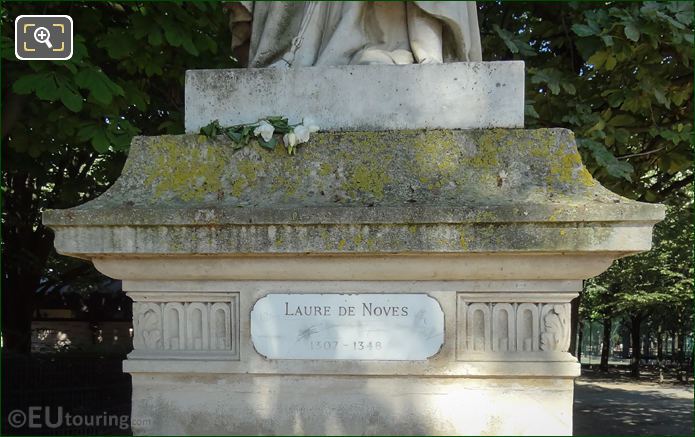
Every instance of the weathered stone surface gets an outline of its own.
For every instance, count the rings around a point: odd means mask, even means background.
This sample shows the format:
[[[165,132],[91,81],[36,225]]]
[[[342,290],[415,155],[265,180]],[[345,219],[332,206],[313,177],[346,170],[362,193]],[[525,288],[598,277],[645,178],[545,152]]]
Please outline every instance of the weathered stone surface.
[[[280,149],[269,151],[254,143],[238,151],[227,139],[191,135],[135,138],[121,178],[100,198],[69,210],[45,212],[44,222],[56,231],[57,251],[91,260],[100,271],[120,280],[134,303],[134,349],[123,365],[133,376],[133,428],[135,433],[286,434],[571,434],[572,379],[579,374],[579,365],[569,351],[569,308],[586,278],[602,273],[616,257],[650,249],[653,224],[663,218],[664,207],[627,200],[602,188],[583,167],[571,132],[560,129],[495,129],[487,130],[426,130],[318,133],[292,157]],[[252,308],[270,293],[293,295],[321,304],[312,294],[375,294],[403,301],[423,293],[437,301],[443,313],[443,341],[436,353],[421,349],[408,360],[388,361],[395,356],[297,359],[254,348]],[[278,324],[273,332],[284,332],[288,325]]]
[[[458,130],[320,133],[291,157],[282,150],[269,151],[254,143],[236,152],[226,137],[211,139],[196,135],[136,138],[121,177],[104,195],[75,209],[45,212],[44,222],[56,230],[56,247],[62,252],[76,255],[94,253],[183,254],[402,253],[534,252],[595,251],[629,253],[650,248],[652,224],[663,218],[663,206],[634,202],[616,195],[599,185],[582,165],[571,131],[559,129],[522,130],[499,129],[491,130]]]
[[[406,129],[421,129],[522,128],[524,120],[524,63],[520,61],[474,62],[422,65],[360,65],[326,66],[280,69],[189,70],[186,75],[185,106],[186,132],[197,133],[199,129],[217,118],[222,125],[252,123],[271,115],[282,115],[288,117],[291,123],[299,123],[307,116],[326,129],[344,131],[351,130],[372,131]]]
[[[571,434],[572,379],[579,374],[579,363],[565,350],[541,350],[540,345],[548,330],[542,322],[545,311],[538,311],[537,350],[508,352],[486,351],[492,344],[478,334],[490,331],[475,323],[471,325],[458,316],[474,301],[480,303],[518,302],[520,306],[530,304],[543,307],[550,303],[567,306],[581,288],[581,281],[427,281],[415,281],[230,281],[226,280],[124,281],[124,287],[136,303],[187,302],[217,295],[220,302],[232,289],[239,293],[239,320],[232,328],[240,333],[239,359],[222,359],[203,350],[194,355],[187,351],[166,350],[161,343],[154,348],[135,349],[124,363],[124,370],[133,374],[133,429],[135,434],[383,434],[562,435]],[[311,359],[269,359],[258,352],[252,338],[252,308],[267,295],[276,293],[318,293],[340,296],[346,293],[400,296],[406,301],[409,296],[426,294],[437,301],[444,313],[444,342],[438,352],[424,361],[391,361]],[[462,351],[460,346],[470,338],[483,351]],[[493,333],[499,321],[493,317],[482,321],[493,325]]]
[[[149,375],[135,374],[133,378],[133,434],[192,435],[502,435],[572,435],[573,379],[545,378],[448,378],[383,377],[256,375],[238,374],[234,375],[194,376],[163,374],[158,376],[156,381]]]

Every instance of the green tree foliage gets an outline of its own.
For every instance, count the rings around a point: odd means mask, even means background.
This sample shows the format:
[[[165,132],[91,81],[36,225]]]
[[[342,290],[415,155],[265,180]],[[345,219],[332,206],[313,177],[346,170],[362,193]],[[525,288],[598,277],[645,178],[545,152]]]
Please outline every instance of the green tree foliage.
[[[693,58],[692,2],[613,2],[523,3],[482,3],[481,25],[485,58],[489,60],[521,59],[525,61],[527,74],[526,127],[567,127],[575,132],[585,162],[594,176],[610,189],[631,198],[649,201],[661,201],[672,192],[692,182]]]
[[[482,3],[481,25],[484,51],[488,60],[520,59],[526,61],[526,127],[565,127],[574,131],[585,163],[595,178],[608,188],[629,198],[670,203],[669,219],[655,231],[655,250],[647,254],[618,260],[607,273],[587,284],[582,296],[582,316],[605,323],[605,334],[610,334],[612,318],[622,316],[627,319],[638,342],[642,323],[662,320],[661,324],[677,325],[680,332],[690,326],[692,289],[683,275],[692,274],[690,253],[692,234],[683,206],[692,203],[693,37],[693,7],[691,2],[577,2],[546,4],[510,3]],[[632,369],[637,374],[639,354]]]
[[[132,136],[183,133],[183,97],[185,69],[233,67],[228,43],[230,37],[225,16],[219,3],[77,2],[30,5],[4,2],[0,10],[2,23],[3,163],[2,178],[3,204],[3,336],[6,346],[26,350],[33,293],[41,277],[47,275],[46,262],[52,250],[52,234],[40,223],[40,212],[46,208],[67,208],[83,203],[104,191],[120,174]],[[73,17],[75,32],[74,54],[70,61],[18,61],[14,55],[13,19],[20,14],[68,14]]]
[[[655,226],[654,244],[651,251],[617,260],[608,270],[599,276],[588,281],[585,287],[583,303],[587,318],[596,320],[619,317],[624,317],[628,320],[632,334],[633,357],[632,371],[637,377],[639,369],[641,330],[648,321],[657,333],[670,331],[678,334],[681,340],[691,332],[693,317],[693,283],[692,244],[693,200],[692,190],[685,190],[685,200],[669,206],[666,219]]]

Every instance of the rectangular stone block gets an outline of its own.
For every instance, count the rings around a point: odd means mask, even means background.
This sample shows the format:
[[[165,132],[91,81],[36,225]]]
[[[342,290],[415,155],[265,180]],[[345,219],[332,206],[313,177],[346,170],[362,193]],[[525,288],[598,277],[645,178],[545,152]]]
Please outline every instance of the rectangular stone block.
[[[513,378],[423,378],[398,376],[367,378],[350,375],[209,375],[193,377],[179,374],[158,374],[156,379],[149,375],[133,374],[133,434],[186,435],[499,435],[572,435],[573,379]]]
[[[412,65],[328,66],[297,68],[287,70],[266,68],[260,69],[187,70],[185,90],[185,126],[187,132],[198,132],[200,128],[217,119],[224,126],[248,123],[273,115],[287,116],[291,123],[300,123],[304,117],[310,118],[323,130],[374,130],[427,129],[522,128],[524,117],[524,64],[521,60],[500,62],[473,62],[430,65]]]

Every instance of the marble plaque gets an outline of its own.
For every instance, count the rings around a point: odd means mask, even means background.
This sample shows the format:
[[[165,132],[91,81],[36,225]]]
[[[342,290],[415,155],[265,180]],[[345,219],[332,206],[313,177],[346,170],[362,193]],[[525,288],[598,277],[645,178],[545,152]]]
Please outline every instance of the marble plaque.
[[[269,294],[256,302],[251,312],[251,338],[257,352],[270,359],[387,360],[425,360],[438,352],[444,341],[444,314],[438,302],[426,294]]]

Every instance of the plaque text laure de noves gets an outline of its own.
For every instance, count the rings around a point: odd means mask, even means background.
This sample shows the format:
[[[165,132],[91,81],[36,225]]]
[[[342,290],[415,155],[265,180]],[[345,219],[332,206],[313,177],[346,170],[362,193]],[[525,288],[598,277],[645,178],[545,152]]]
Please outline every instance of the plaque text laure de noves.
[[[443,343],[444,333],[444,314],[436,300],[424,294],[269,294],[256,302],[251,313],[251,336],[256,351],[270,359],[394,360],[424,360],[437,353]]]

